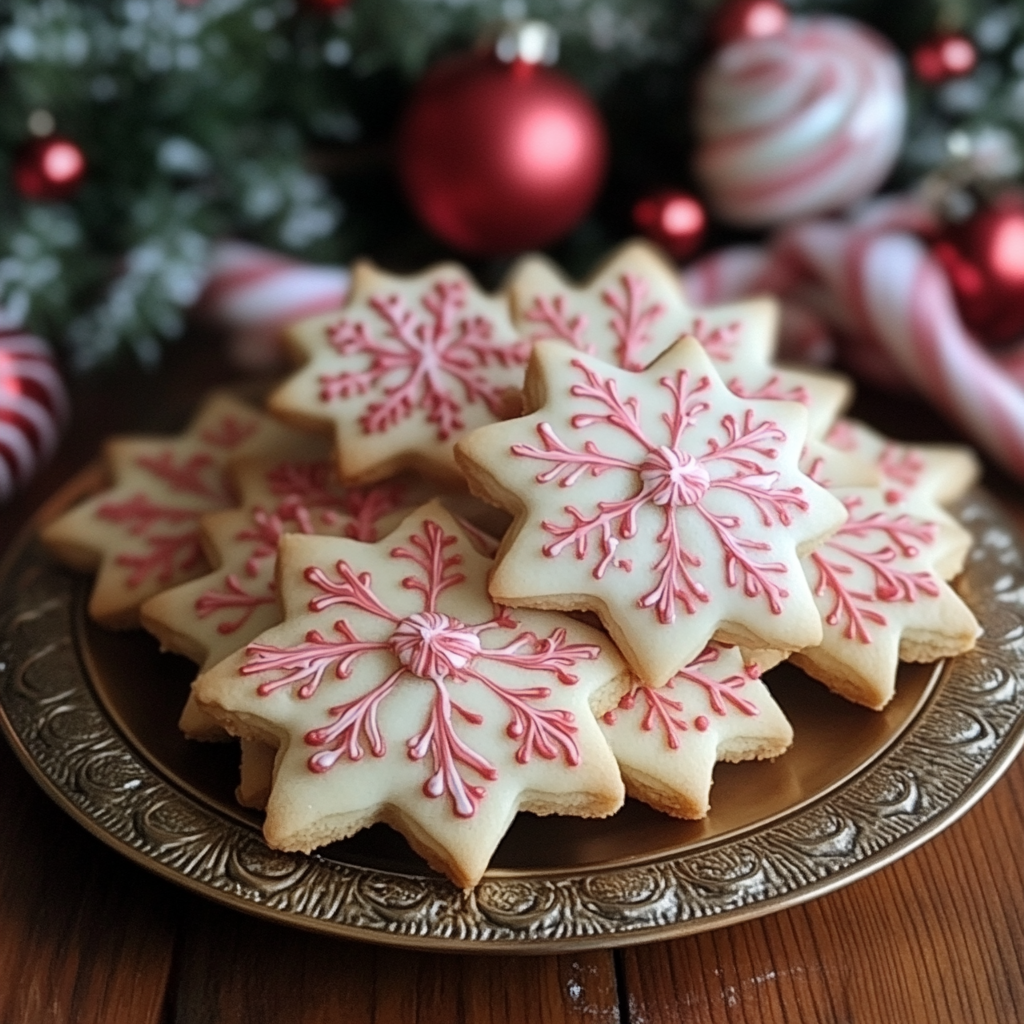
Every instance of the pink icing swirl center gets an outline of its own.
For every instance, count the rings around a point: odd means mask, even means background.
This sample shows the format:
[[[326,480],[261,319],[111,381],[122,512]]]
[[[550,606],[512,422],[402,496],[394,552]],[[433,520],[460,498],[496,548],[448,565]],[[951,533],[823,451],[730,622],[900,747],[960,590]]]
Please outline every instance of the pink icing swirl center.
[[[438,682],[447,678],[459,678],[464,668],[481,653],[481,644],[478,636],[461,622],[447,615],[435,612],[419,612],[401,620],[397,625],[392,636],[392,648],[403,666],[417,676]]]
[[[675,507],[695,505],[700,502],[711,486],[711,479],[707,470],[699,460],[687,453],[662,445],[648,452],[640,467],[640,477],[654,505]]]

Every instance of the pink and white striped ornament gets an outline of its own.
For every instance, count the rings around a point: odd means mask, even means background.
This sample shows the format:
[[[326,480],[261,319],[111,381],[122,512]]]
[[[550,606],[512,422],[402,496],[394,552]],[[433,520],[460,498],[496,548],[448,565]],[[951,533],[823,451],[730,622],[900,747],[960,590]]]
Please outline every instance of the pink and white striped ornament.
[[[874,192],[890,171],[901,146],[906,119],[906,94],[897,52],[886,40],[858,22],[837,16],[791,17],[781,30],[764,37],[743,37],[717,51],[697,83],[696,126],[699,139],[695,168],[713,209],[724,221],[744,226],[761,227],[842,209]]]
[[[280,342],[281,330],[292,322],[341,307],[349,290],[349,273],[345,268],[309,265],[275,252],[245,243],[229,241],[215,246],[211,259],[208,280],[196,309],[229,330],[228,353],[234,365],[248,371],[268,370],[285,362]]]
[[[32,478],[37,470],[53,453],[69,414],[69,402],[64,383],[49,345],[41,339],[16,329],[0,329],[0,501],[5,501]]]

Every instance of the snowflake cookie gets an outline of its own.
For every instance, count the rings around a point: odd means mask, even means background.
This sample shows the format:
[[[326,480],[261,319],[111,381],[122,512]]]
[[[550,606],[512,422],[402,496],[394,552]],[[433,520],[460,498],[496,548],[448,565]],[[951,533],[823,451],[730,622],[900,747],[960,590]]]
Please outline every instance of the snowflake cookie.
[[[746,664],[738,649],[712,644],[662,688],[649,688],[636,681],[614,710],[603,715],[602,728],[618,762],[628,794],[669,815],[694,820],[707,815],[714,765],[718,762],[773,758],[785,752],[792,743],[793,729],[761,680],[758,667]]]
[[[771,365],[777,339],[778,303],[772,298],[760,298],[713,307],[695,308],[686,300],[675,268],[647,243],[632,241],[620,247],[599,267],[589,281],[578,287],[567,281],[553,264],[541,257],[527,256],[517,263],[506,284],[516,325],[531,344],[544,340],[559,341],[628,370],[641,371],[683,335],[692,335],[700,341],[728,387],[742,397],[796,400],[808,406],[810,438],[821,439],[852,398],[852,384],[840,375],[813,371],[784,369]]]
[[[621,806],[625,790],[596,716],[615,706],[626,687],[626,669],[611,642],[601,633],[558,613],[512,611],[491,602],[485,584],[492,562],[477,552],[458,522],[436,501],[407,517],[388,538],[370,546],[353,540],[289,535],[280,544],[279,581],[286,620],[198,678],[194,689],[200,703],[235,733],[278,747],[264,829],[271,847],[307,851],[380,821],[393,825],[433,865],[462,887],[475,886],[517,810],[605,817]]]
[[[474,491],[515,515],[490,584],[493,598],[513,606],[592,610],[599,616],[637,675],[646,685],[661,686],[695,658],[712,638],[753,648],[797,649],[821,641],[820,621],[798,557],[846,521],[844,506],[798,470],[797,464],[806,437],[807,413],[797,402],[742,400],[725,387],[698,341],[684,337],[641,374],[620,369],[558,343],[538,342],[527,373],[525,401],[531,415],[478,430],[460,442],[456,452]]]
[[[832,446],[842,451],[854,453],[878,466],[888,501],[895,502],[909,496],[929,498],[943,506],[963,497],[979,478],[981,468],[977,457],[969,448],[960,445],[916,444],[894,441],[865,424],[853,419],[843,419],[836,423],[826,438]]]
[[[177,437],[117,437],[106,443],[104,454],[112,484],[43,528],[42,540],[57,557],[81,571],[99,570],[89,603],[89,616],[109,628],[131,628],[139,624],[139,606],[151,596],[208,571],[201,543],[200,520],[203,515],[235,504],[225,473],[228,461],[244,456],[297,456],[309,448],[311,437],[281,425],[228,393],[210,395],[185,432]]]
[[[411,277],[388,275],[367,262],[356,264],[349,301],[341,311],[304,320],[290,329],[289,338],[307,364],[273,394],[269,405],[284,418],[309,428],[334,430],[340,476],[347,483],[375,482],[407,468],[446,479],[458,479],[451,448],[462,433],[515,411],[530,346],[513,329],[505,300],[480,293],[465,270],[453,264],[443,264]]]
[[[949,545],[959,543],[945,535],[942,525],[928,518],[927,511],[936,507],[930,503],[915,504],[911,498],[894,504],[880,488],[841,488],[834,491],[849,511],[849,520],[820,546],[803,557],[805,571],[812,585],[823,626],[823,642],[790,655],[793,662],[848,700],[879,710],[893,697],[898,660],[928,662],[971,650],[981,629],[970,610],[934,569],[944,559]]]
[[[159,639],[163,647],[185,656],[207,669],[282,620],[275,578],[279,540],[288,533],[351,537],[364,542],[376,542],[426,497],[423,485],[406,478],[363,488],[345,488],[338,482],[334,467],[325,457],[313,460],[245,459],[232,469],[240,506],[202,517],[203,544],[215,569],[196,579],[164,591],[145,602],[140,611],[142,625]],[[187,736],[198,739],[222,739],[224,731],[190,699],[179,724]]]
[[[828,446],[843,455],[869,462],[878,472],[882,494],[887,504],[895,510],[908,501],[916,513],[939,526],[940,536],[933,569],[944,579],[952,579],[961,571],[973,539],[964,526],[941,507],[960,499],[978,480],[981,470],[977,456],[965,446],[934,444],[911,444],[894,441],[857,420],[843,419],[834,425],[827,438]]]

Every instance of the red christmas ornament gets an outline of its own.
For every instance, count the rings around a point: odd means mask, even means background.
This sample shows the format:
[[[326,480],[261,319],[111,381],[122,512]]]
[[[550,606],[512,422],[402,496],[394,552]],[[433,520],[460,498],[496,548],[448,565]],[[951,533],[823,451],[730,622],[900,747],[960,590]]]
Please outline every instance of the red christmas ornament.
[[[606,133],[600,117],[588,96],[571,80],[541,63],[551,51],[551,30],[532,21],[500,36],[494,50],[460,54],[438,63],[418,86],[399,129],[398,170],[408,199],[419,217],[434,233],[457,249],[476,254],[501,254],[543,246],[564,235],[583,217],[595,198],[604,175],[607,151]]]
[[[970,39],[960,33],[939,33],[922,42],[913,51],[912,62],[915,73],[920,80],[926,84],[935,85],[954,77],[965,75],[973,69],[977,61],[976,48]]]
[[[948,227],[933,247],[933,253],[946,270],[964,322],[983,343],[996,346],[1020,339],[1024,334],[1024,193],[1006,193],[963,222]]]
[[[665,190],[640,199],[634,206],[632,213],[634,225],[650,240],[662,246],[677,260],[684,260],[695,253],[703,241],[707,220],[703,205],[693,196],[681,191]]]
[[[719,47],[746,38],[759,38],[777,34],[785,28],[789,18],[789,12],[781,0],[727,0],[717,11],[711,20],[709,34],[714,44]]]
[[[86,162],[83,152],[73,141],[52,135],[44,138],[33,139],[21,147],[15,157],[13,172],[16,187],[24,198],[35,200],[54,200],[67,199],[76,192],[85,174]]]

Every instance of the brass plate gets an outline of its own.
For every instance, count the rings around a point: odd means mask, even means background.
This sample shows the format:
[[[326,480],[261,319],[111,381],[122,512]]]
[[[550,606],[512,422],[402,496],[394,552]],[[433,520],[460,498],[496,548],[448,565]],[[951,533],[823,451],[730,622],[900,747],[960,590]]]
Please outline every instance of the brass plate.
[[[273,852],[263,844],[257,818],[232,802],[238,753],[231,745],[186,744],[174,725],[194,668],[183,660],[161,653],[142,632],[115,634],[95,628],[83,614],[90,581],[57,565],[35,540],[35,523],[15,542],[0,570],[0,721],[20,758],[52,797],[96,835],[137,862],[196,892],[274,920],[343,936],[417,948],[540,953],[636,943],[695,933],[779,910],[831,891],[894,861],[954,821],[990,787],[1024,744],[1024,545],[992,500],[976,491],[956,511],[978,540],[959,587],[986,629],[977,650],[948,664],[903,667],[894,703],[881,715],[847,704],[786,665],[769,675],[771,686],[795,726],[795,748],[776,762],[718,766],[711,814],[703,823],[678,822],[631,801],[617,816],[600,822],[519,815],[480,886],[464,894],[425,867],[398,835],[381,825],[311,856]],[[95,469],[76,478],[39,515],[51,516],[97,484]]]

